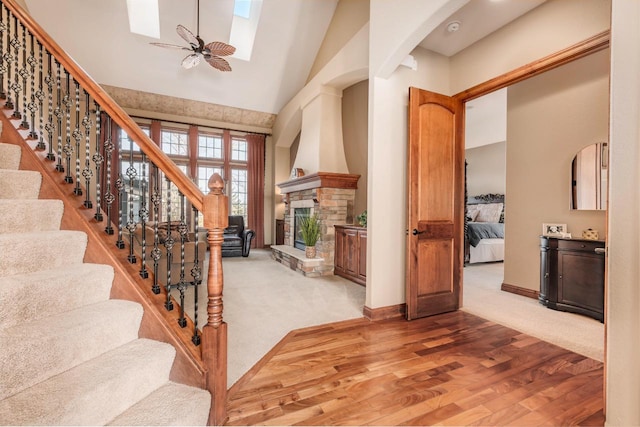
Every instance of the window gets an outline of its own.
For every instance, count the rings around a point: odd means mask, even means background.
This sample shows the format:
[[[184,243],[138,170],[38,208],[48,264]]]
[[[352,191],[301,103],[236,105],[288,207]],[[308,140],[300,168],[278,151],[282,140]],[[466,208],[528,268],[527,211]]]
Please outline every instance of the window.
[[[175,127],[164,127],[159,121],[150,125],[144,124],[140,125],[146,134],[160,139],[159,146],[180,169],[195,182],[203,193],[209,193],[208,182],[213,173],[218,173],[224,181],[226,194],[229,199],[229,215],[243,215],[246,224],[248,224],[250,194],[249,193],[249,145],[243,133],[233,131],[191,126],[188,130]],[[129,212],[133,203],[134,221],[139,222],[140,209],[142,205],[143,191],[148,212],[147,221],[167,221],[170,215],[171,221],[179,221],[181,216],[181,196],[175,184],[169,185],[162,173],[155,175],[151,164],[141,165],[145,159],[137,144],[133,143],[125,132],[120,130],[118,136],[121,149],[124,192],[120,205],[123,225],[130,221]],[[159,214],[155,215],[151,198],[156,188],[160,193]],[[187,223],[192,220],[191,207],[185,199],[184,213]],[[133,186],[126,172],[129,167],[135,171]],[[198,225],[202,226],[203,217],[198,215]]]
[[[237,138],[232,138],[231,153],[231,159],[234,161],[240,161],[247,162],[247,145],[246,140]]]
[[[247,169],[235,169],[235,168],[231,170],[231,190],[230,199],[231,207],[230,211],[232,215],[242,215],[245,220],[245,224],[247,224],[248,204]]]
[[[162,149],[165,153],[169,155],[184,156],[184,157],[188,156],[188,135],[186,131],[170,130],[162,130],[161,135],[161,145]]]
[[[223,140],[222,135],[215,135],[199,134],[198,139],[198,157],[200,158],[223,159]]]

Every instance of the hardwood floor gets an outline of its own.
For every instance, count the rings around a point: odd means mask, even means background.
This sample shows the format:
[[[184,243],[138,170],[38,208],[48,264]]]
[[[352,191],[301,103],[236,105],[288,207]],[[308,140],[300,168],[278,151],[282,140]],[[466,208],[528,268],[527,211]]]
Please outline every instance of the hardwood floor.
[[[460,311],[409,322],[399,319],[373,322],[363,319],[341,322],[292,332],[229,391],[229,425],[559,425],[603,425],[603,367],[601,363],[467,313]]]

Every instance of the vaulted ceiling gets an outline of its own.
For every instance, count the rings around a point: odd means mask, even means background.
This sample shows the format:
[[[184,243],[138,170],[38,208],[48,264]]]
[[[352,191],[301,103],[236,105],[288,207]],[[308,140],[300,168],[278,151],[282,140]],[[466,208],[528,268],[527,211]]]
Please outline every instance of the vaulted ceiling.
[[[160,40],[130,33],[126,0],[25,0],[29,11],[50,35],[100,84],[249,110],[277,114],[290,99],[303,88],[339,0],[264,0],[251,61],[229,58],[233,72],[221,72],[203,63],[192,69],[184,69],[179,65],[187,52],[154,47],[149,42],[161,42],[183,45],[187,43],[176,33],[176,26],[180,23],[195,33],[198,24],[197,0],[159,0]],[[471,0],[422,41],[421,46],[448,56],[452,55],[542,3],[545,0]],[[200,35],[205,42],[216,41],[228,42],[233,13],[234,0],[204,0],[200,6]],[[446,25],[453,21],[461,23],[457,32],[449,32]]]

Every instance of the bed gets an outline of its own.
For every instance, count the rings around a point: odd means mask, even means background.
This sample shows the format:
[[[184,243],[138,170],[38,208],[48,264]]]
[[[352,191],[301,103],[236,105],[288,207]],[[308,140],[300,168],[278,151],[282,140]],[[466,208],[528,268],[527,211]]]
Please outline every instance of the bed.
[[[504,261],[504,194],[484,194],[467,198],[465,213],[465,264],[501,261]]]

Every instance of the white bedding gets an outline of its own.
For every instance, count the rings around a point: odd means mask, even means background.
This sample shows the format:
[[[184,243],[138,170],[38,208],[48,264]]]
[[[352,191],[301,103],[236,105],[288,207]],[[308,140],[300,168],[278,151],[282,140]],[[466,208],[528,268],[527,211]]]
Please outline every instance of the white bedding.
[[[475,263],[497,261],[504,261],[504,239],[494,238],[489,239],[482,239],[476,247],[470,246],[470,254],[469,263]]]

